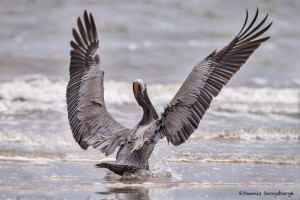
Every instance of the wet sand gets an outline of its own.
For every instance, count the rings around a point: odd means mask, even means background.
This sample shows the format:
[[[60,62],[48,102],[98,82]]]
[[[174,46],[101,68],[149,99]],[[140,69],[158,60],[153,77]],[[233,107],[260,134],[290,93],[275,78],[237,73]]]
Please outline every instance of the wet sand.
[[[300,158],[298,153],[299,145],[297,138],[298,132],[290,131],[289,138],[284,140],[289,144],[289,148],[285,145],[281,147],[282,141],[258,139],[246,140],[242,139],[234,140],[222,137],[213,137],[209,139],[197,138],[191,138],[188,145],[178,148],[166,145],[166,141],[161,141],[158,145],[150,159],[150,172],[142,171],[135,174],[126,174],[121,177],[112,173],[105,169],[94,168],[94,165],[105,160],[114,160],[114,155],[107,158],[93,150],[83,152],[79,149],[72,149],[67,153],[57,152],[17,151],[8,150],[1,151],[0,160],[1,176],[0,187],[1,199],[199,199],[203,198],[210,199],[273,199],[276,192],[282,192],[275,198],[284,199],[300,199]],[[274,153],[277,146],[278,154]],[[207,137],[209,133],[202,135]],[[227,149],[225,154],[223,148]]]
[[[168,170],[162,170],[154,172],[150,175],[145,172],[141,172],[136,176],[129,175],[121,177],[110,173],[103,169],[99,169],[92,167],[97,162],[51,162],[46,164],[41,163],[1,161],[1,175],[3,176],[0,185],[1,199],[242,199],[262,199],[274,199],[274,195],[270,193],[280,191],[284,194],[278,195],[276,199],[299,199],[300,184],[299,179],[300,170],[299,165],[271,165],[245,164],[217,163],[168,163]],[[293,192],[289,198],[289,193],[285,194],[285,192]],[[261,195],[257,194],[251,194],[257,192],[261,192]]]

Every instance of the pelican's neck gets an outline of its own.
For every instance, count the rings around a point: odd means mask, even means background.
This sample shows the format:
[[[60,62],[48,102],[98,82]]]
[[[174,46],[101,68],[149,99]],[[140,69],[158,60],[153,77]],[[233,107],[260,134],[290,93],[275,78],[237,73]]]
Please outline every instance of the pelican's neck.
[[[158,116],[156,111],[148,95],[146,85],[141,79],[138,79],[133,82],[133,91],[135,98],[137,102],[143,109],[143,116],[141,120],[138,125],[141,126],[149,124],[154,120],[158,119]]]
[[[150,124],[154,119],[155,121],[158,117],[157,113],[148,96],[148,94],[145,94],[145,98],[140,105],[143,109],[143,115],[142,119],[139,123],[140,126],[148,124]]]
[[[154,120],[154,116],[153,115],[150,107],[143,107],[143,116],[140,122],[139,123],[140,126],[144,125],[149,124]]]

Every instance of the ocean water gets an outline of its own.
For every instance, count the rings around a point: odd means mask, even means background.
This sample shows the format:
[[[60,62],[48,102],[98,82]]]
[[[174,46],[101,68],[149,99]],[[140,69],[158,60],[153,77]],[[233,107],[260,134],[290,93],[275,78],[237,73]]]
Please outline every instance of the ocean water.
[[[0,199],[266,199],[300,199],[300,70],[299,66],[300,30],[298,23],[300,3],[292,0],[280,1],[187,1],[90,1],[2,0],[0,4],[0,189]],[[97,169],[93,165],[105,160],[115,160],[115,154],[107,158],[95,149],[82,150],[73,139],[67,119],[65,93],[68,80],[68,72],[71,31],[76,25],[76,19],[86,9],[93,13],[97,25],[101,48],[101,56],[105,71],[105,99],[109,111],[119,122],[128,127],[134,127],[141,117],[142,111],[135,101],[132,90],[132,81],[141,77],[148,85],[148,92],[157,111],[162,112],[164,107],[172,98],[193,67],[215,49],[219,49],[226,45],[239,31],[244,21],[246,7],[251,17],[255,12],[258,5],[261,19],[269,13],[269,22],[274,22],[267,34],[272,37],[259,48],[213,102],[200,123],[199,127],[184,144],[177,147],[168,144],[165,139],[161,140],[156,147],[150,159],[150,172],[144,171],[134,175],[128,174],[121,177],[113,174],[104,169]]]

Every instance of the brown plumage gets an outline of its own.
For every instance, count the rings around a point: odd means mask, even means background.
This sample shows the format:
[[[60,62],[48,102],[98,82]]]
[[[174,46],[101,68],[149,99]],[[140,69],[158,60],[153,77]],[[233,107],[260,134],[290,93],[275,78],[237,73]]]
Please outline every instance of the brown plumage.
[[[132,129],[127,128],[118,123],[108,112],[106,108],[103,94],[104,90],[103,84],[104,74],[99,53],[99,42],[96,27],[92,16],[85,11],[83,16],[84,24],[79,17],[77,23],[79,32],[73,28],[73,35],[75,41],[71,41],[71,46],[70,79],[66,93],[69,122],[74,138],[83,149],[87,149],[89,145],[99,149],[106,155],[110,155],[119,147],[115,164],[103,163],[96,166],[101,167],[106,167],[118,174],[121,175],[125,172],[134,172],[140,169],[149,169],[148,160],[156,144],[161,138],[166,137],[168,141],[177,146],[185,142],[193,132],[197,129],[201,119],[209,107],[213,97],[217,96],[222,88],[239,69],[259,46],[270,37],[258,37],[268,30],[272,23],[262,28],[268,16],[255,26],[258,14],[258,8],[252,21],[247,26],[248,18],[248,11],[246,11],[246,19],[242,28],[238,35],[226,46],[221,50],[213,52],[201,62],[195,66],[174,97],[171,101],[165,108],[162,114],[159,117],[149,98],[146,85],[142,80],[138,79],[133,83],[133,87],[134,95],[138,103],[143,109],[143,116],[140,122]]]

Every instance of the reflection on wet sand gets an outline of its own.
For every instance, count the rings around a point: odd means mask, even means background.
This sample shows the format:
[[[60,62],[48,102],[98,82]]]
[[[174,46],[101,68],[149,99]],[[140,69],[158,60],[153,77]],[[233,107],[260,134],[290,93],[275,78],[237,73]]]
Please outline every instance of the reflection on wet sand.
[[[107,191],[96,192],[96,194],[104,195],[105,196],[107,194],[115,194],[116,199],[128,200],[146,200],[150,199],[148,193],[149,192],[148,188],[140,187],[127,187],[125,188],[108,188]]]

